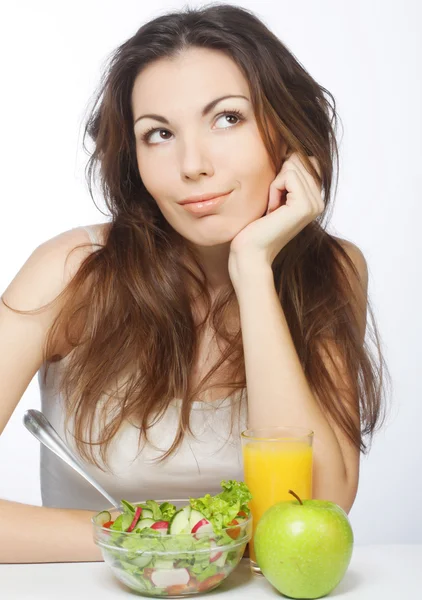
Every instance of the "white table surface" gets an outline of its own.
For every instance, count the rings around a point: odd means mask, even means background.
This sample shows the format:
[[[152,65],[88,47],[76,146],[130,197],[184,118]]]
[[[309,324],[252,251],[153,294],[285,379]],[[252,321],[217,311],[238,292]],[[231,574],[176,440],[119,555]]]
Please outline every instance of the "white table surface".
[[[0,598],[7,600],[74,600],[97,599],[106,600],[147,598],[130,590],[118,581],[103,562],[87,563],[7,564],[0,565]],[[350,600],[415,600],[422,598],[422,544],[420,545],[379,545],[355,546],[348,570],[342,581],[328,598],[346,598]],[[214,590],[207,593],[190,596],[192,598],[205,598],[220,597],[226,600],[258,600],[284,598],[263,576],[252,574],[249,568],[249,559],[244,558],[230,576]]]

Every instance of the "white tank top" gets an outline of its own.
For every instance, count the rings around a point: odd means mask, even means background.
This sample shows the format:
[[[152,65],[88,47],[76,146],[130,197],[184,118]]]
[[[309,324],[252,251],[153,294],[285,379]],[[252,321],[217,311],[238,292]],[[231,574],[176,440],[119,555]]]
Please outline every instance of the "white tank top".
[[[60,372],[67,364],[66,357],[59,362],[50,364],[45,386],[43,380],[45,365],[40,368],[38,375],[41,398],[41,409],[61,437],[84,464],[87,471],[115,498],[137,502],[148,499],[165,500],[203,496],[207,493],[214,495],[221,491],[220,481],[229,479],[244,480],[240,433],[247,428],[247,407],[246,390],[242,390],[228,398],[211,402],[193,401],[190,419],[193,436],[187,433],[179,449],[169,458],[158,464],[151,461],[169,449],[176,435],[182,399],[174,398],[163,416],[148,431],[151,443],[138,445],[139,429],[125,421],[111,443],[108,455],[109,471],[104,472],[97,467],[84,461],[77,452],[73,437],[64,430],[64,409],[63,400],[57,388]],[[40,463],[41,496],[43,506],[100,510],[109,506],[109,502],[81,476],[41,444]],[[234,410],[234,427],[230,435],[231,411]],[[87,227],[92,242],[96,243],[93,230]],[[71,432],[74,426],[71,418],[67,429]]]

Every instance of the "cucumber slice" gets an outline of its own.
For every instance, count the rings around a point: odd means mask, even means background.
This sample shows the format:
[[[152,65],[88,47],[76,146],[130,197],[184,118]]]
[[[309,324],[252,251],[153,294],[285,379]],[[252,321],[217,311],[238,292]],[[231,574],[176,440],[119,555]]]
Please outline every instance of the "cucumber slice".
[[[152,554],[147,554],[143,553],[131,560],[131,564],[143,568],[152,562],[153,556]]]
[[[135,528],[135,531],[146,528],[146,527],[150,527],[156,522],[152,519],[148,518],[143,518],[139,520]]]
[[[124,565],[122,569],[116,569],[116,574],[119,579],[129,587],[134,590],[138,592],[142,593],[148,590],[148,589],[144,582],[142,578],[136,576],[129,571],[125,570]]]
[[[95,516],[94,520],[96,524],[102,526],[106,523],[112,520],[110,512],[105,510],[106,511],[102,511]]]
[[[174,560],[158,559],[155,561],[154,568],[167,569],[173,569],[174,565]]]
[[[148,508],[144,508],[141,515],[141,518],[149,518],[153,519],[153,511]]]
[[[206,518],[203,514],[195,509],[192,509],[189,521],[190,521],[190,528],[191,532],[192,530],[198,522]]]
[[[186,506],[175,513],[170,523],[169,530],[169,534],[173,535],[174,534],[187,533],[191,533],[190,524],[191,506]]]

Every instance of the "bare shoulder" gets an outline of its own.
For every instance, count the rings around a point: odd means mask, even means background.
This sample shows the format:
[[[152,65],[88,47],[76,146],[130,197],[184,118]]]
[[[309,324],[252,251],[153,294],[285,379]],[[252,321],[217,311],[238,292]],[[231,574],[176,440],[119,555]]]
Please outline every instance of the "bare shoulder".
[[[357,279],[356,275],[344,259],[343,262],[345,270],[348,274],[348,278],[353,295],[350,299],[359,323],[362,341],[364,339],[366,327],[366,322],[368,298],[368,269],[366,260],[361,250],[354,243],[336,237],[336,240],[346,252],[353,263],[356,269],[359,279]]]
[[[368,283],[368,267],[367,262],[363,253],[359,247],[350,241],[346,240],[333,236],[346,252],[353,263],[359,275],[360,281],[365,290],[366,290]],[[354,275],[349,268],[350,276],[353,280]]]
[[[53,300],[64,288],[77,271],[86,257],[94,250],[87,230],[82,226],[67,230],[43,242],[36,247],[24,263],[2,295],[5,301],[10,303],[20,310],[32,310]],[[98,224],[89,227],[95,227],[98,233],[99,241],[104,237],[106,230],[105,224]]]
[[[85,227],[90,230],[91,230],[97,240],[99,244],[104,245],[106,241],[111,225],[110,221],[105,223],[101,223],[86,225]]]

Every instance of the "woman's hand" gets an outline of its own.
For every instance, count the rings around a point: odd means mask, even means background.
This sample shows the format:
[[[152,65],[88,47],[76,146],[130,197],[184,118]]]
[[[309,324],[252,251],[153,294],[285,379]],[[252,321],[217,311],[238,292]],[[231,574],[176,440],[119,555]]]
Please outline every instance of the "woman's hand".
[[[297,151],[291,155],[284,163],[279,173],[269,187],[269,197],[266,214],[262,217],[249,224],[235,236],[230,245],[229,270],[231,278],[235,277],[240,263],[248,263],[256,258],[266,263],[270,266],[277,255],[286,244],[323,211],[324,205],[321,195],[321,186],[306,168]],[[311,162],[320,176],[319,163],[315,157],[310,157]],[[285,194],[285,203],[282,202]]]

